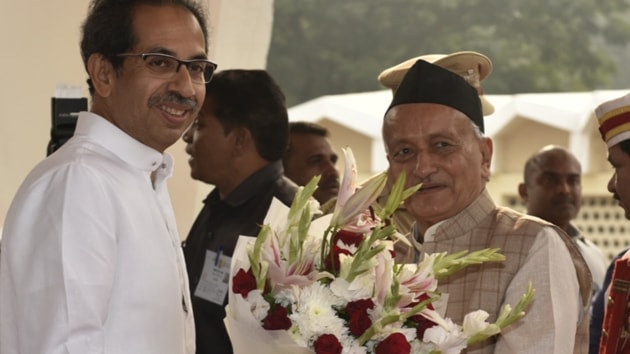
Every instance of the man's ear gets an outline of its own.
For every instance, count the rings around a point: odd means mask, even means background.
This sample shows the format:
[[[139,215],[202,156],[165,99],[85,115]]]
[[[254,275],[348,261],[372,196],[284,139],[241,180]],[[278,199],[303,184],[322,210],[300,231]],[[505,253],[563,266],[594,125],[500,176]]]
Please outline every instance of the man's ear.
[[[107,97],[111,94],[117,75],[110,61],[105,58],[102,54],[94,53],[88,58],[87,65],[87,70],[96,94],[103,97]]]
[[[522,182],[518,186],[518,192],[520,196],[523,200],[525,203],[527,200],[527,198],[528,196],[526,184]]]
[[[230,141],[233,147],[233,150],[235,154],[239,155],[248,150],[253,142],[252,140],[251,133],[248,129],[241,127],[234,127],[229,134],[230,136]]]
[[[489,181],[490,175],[491,166],[493,151],[493,141],[489,138],[485,137],[480,140],[480,148],[482,156],[482,177]]]

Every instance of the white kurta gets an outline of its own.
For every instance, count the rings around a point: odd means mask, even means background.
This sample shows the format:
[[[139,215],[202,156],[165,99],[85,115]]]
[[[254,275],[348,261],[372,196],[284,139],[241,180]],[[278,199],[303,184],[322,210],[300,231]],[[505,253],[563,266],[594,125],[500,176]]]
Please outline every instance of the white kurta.
[[[8,212],[4,227],[0,268],[0,352],[4,354],[61,353],[169,354],[194,353],[194,330],[186,272],[166,180],[172,173],[172,159],[136,141],[104,119],[92,113],[81,112],[75,134],[61,149],[36,166],[19,189]],[[155,183],[151,182],[151,172],[155,170]]]
[[[575,226],[570,224],[569,227],[568,233],[576,243],[590,270],[593,279],[593,294],[595,294],[602,288],[607,268],[609,263],[605,258],[599,247],[585,237]]]

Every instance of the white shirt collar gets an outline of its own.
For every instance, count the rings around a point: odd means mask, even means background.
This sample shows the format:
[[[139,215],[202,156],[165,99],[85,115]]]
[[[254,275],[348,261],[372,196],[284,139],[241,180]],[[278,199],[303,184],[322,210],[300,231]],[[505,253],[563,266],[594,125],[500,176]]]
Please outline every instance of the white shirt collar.
[[[109,150],[122,160],[131,165],[142,170],[149,171],[154,171],[160,167],[167,172],[168,175],[172,174],[173,160],[171,156],[160,152],[143,144],[126,133],[101,116],[91,112],[80,112],[75,131],[75,136],[89,136],[91,140]]]

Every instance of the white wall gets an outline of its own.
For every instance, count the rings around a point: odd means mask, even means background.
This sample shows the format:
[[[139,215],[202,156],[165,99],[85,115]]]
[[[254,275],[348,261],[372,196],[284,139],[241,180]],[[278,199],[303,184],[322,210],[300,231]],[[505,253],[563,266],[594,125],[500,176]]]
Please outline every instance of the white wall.
[[[86,88],[86,76],[79,53],[80,25],[87,12],[88,0],[35,1],[31,0],[0,0],[0,65],[3,79],[0,88],[0,228],[3,223],[7,209],[20,183],[34,165],[45,157],[50,127],[50,101],[58,84],[80,85]],[[219,64],[219,69],[236,68],[264,68],[271,37],[273,14],[273,0],[203,0],[208,9],[211,34],[209,56]],[[195,215],[200,208],[200,201],[210,188],[190,179],[184,146],[180,141],[168,150],[176,158],[176,171],[170,185],[173,202],[177,216],[181,236],[185,237]]]

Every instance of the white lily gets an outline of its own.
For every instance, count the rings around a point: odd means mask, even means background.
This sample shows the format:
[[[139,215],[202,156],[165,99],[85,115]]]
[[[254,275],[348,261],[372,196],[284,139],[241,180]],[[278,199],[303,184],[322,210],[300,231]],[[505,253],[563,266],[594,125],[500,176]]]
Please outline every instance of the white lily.
[[[376,224],[376,222],[362,215],[379,196],[386,183],[387,177],[385,172],[372,179],[357,191],[357,172],[356,161],[351,149],[349,148],[342,148],[344,155],[344,173],[332,218],[331,225],[341,228],[347,229],[347,226],[355,226],[359,232],[365,232]]]

